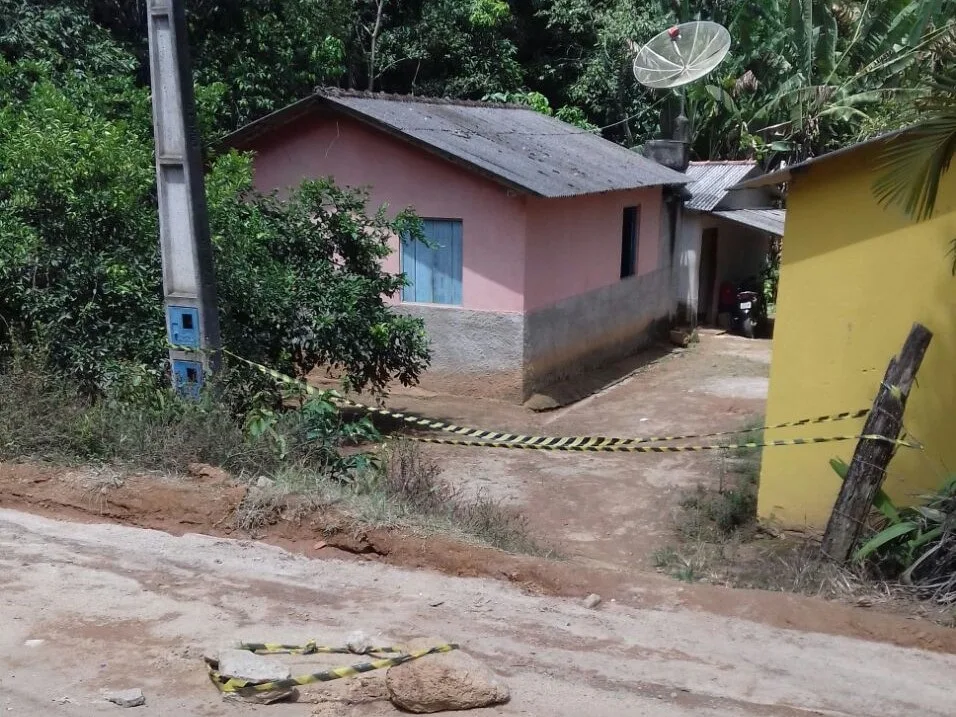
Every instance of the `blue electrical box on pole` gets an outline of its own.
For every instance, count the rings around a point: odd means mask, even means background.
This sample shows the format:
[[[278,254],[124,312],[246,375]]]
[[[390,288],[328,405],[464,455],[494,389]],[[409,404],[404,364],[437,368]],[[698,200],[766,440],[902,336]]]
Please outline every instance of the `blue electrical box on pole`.
[[[171,346],[170,355],[173,383],[183,395],[198,397],[205,379],[218,368],[220,357],[220,336],[213,256],[205,197],[201,145],[196,122],[193,83],[186,36],[184,0],[147,0],[148,31],[160,233],[167,330]]]

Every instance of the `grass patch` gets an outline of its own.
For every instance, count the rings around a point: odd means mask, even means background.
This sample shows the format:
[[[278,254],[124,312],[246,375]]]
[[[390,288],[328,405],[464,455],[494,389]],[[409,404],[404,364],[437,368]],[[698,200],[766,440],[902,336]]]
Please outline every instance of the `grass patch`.
[[[252,445],[246,441],[241,429],[226,409],[208,400],[197,402],[183,401],[169,391],[151,391],[146,401],[134,403],[109,397],[95,401],[77,392],[66,380],[38,372],[20,364],[0,373],[0,460],[28,459],[70,464],[94,462],[126,465],[138,469],[184,472],[190,463],[206,463],[237,472],[268,468],[274,463],[265,447]]]
[[[717,460],[718,484],[716,488],[698,486],[683,497],[675,514],[676,543],[654,551],[651,560],[657,569],[683,581],[704,582],[732,587],[795,593],[869,607],[880,606],[909,615],[917,615],[945,625],[956,626],[956,608],[920,600],[917,589],[885,578],[871,566],[857,562],[846,566],[837,564],[822,555],[819,540],[812,535],[784,534],[760,527],[756,517],[757,496],[762,449],[758,447],[727,448]],[[763,442],[760,424],[752,424],[733,444]]]
[[[751,535],[756,529],[757,492],[760,468],[761,448],[753,447],[727,448],[727,455],[721,455],[718,461],[719,482],[716,490],[699,485],[682,498],[676,522],[678,533],[685,541],[696,542],[703,541],[719,543],[745,535]],[[759,423],[734,440],[735,445],[762,442],[763,434]]]
[[[417,444],[403,440],[369,443],[378,433],[359,422],[346,422],[330,405],[308,404],[301,410],[275,414],[266,429],[251,433],[223,404],[207,396],[197,402],[184,400],[155,384],[127,381],[115,394],[94,400],[77,392],[66,380],[52,377],[19,362],[0,373],[0,460],[38,460],[73,466],[91,466],[103,479],[90,487],[91,501],[105,500],[105,492],[128,471],[188,472],[190,464],[203,463],[225,469],[239,480],[253,484],[235,515],[235,527],[251,534],[281,519],[296,520],[333,505],[337,511],[365,525],[406,528],[425,534],[443,533],[513,552],[543,554],[548,552],[533,541],[525,516],[483,493],[471,494],[442,477],[440,467],[424,455]],[[364,445],[353,446],[356,434]]]
[[[400,527],[424,534],[450,534],[456,537],[511,552],[538,555],[551,555],[550,551],[537,543],[532,536],[526,517],[518,511],[482,493],[473,494],[444,479],[440,467],[423,452],[418,444],[403,438],[389,443],[368,466],[346,481],[331,478],[327,473],[303,464],[288,466],[267,474],[263,486],[251,490],[237,513],[236,527],[252,532],[280,519],[294,520],[314,510],[332,506],[341,513],[365,525],[375,527]]]

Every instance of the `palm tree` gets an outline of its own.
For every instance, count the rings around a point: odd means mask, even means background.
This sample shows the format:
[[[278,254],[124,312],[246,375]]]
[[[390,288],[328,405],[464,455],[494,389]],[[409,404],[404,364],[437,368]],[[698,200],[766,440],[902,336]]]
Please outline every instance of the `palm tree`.
[[[924,116],[918,123],[907,129],[884,149],[880,161],[881,173],[874,185],[875,196],[884,205],[900,205],[906,213],[918,221],[929,218],[933,215],[941,178],[948,170],[956,152],[956,71],[939,77],[931,86],[928,98],[919,104]]]

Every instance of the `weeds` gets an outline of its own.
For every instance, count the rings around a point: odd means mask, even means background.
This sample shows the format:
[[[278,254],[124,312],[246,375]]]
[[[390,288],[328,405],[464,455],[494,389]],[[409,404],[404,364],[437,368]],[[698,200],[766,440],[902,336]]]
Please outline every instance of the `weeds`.
[[[858,561],[844,567],[822,556],[819,541],[806,536],[768,538],[755,519],[761,448],[742,447],[733,449],[719,459],[719,483],[716,490],[699,486],[683,498],[674,520],[679,543],[656,550],[651,557],[655,567],[683,581],[702,581],[735,587],[789,592],[869,606],[883,604],[904,612],[924,616],[943,624],[954,624],[956,613],[943,605],[930,605],[917,599],[928,598],[938,603],[956,602],[956,542],[951,527],[956,521],[956,479],[948,481],[920,507],[899,509],[880,491],[875,506],[883,518],[882,527],[857,552]],[[753,428],[736,443],[761,442],[761,431]],[[843,478],[846,465],[834,460],[830,465]]]
[[[66,380],[40,373],[19,362],[5,372],[0,372],[0,394],[4,399],[0,406],[0,459],[27,458],[67,463],[94,462],[127,464],[138,469],[184,471],[189,463],[201,462],[224,466],[228,471],[254,467],[266,456],[263,450],[255,461],[238,427],[225,409],[208,400],[196,403],[180,400],[173,392],[156,389],[149,404],[110,398],[94,402],[74,390]]]
[[[313,492],[307,492],[304,485],[298,490],[292,488],[287,484],[270,482],[262,486],[256,485],[248,490],[241,504],[237,507],[234,518],[234,526],[242,532],[253,534],[265,527],[276,523],[281,520],[297,522],[320,509],[327,508],[329,504]]]
[[[877,576],[897,579],[920,597],[944,604],[956,604],[956,538],[953,533],[956,522],[956,475],[945,479],[935,492],[922,496],[923,505],[899,507],[881,490],[877,492],[873,506],[879,515],[876,530],[854,554],[855,560],[871,569]],[[848,466],[835,458],[830,464],[841,478],[846,479]]]
[[[446,532],[509,551],[540,554],[545,552],[532,540],[525,517],[483,494],[470,495],[441,476],[441,470],[412,443],[401,440],[383,448],[381,436],[367,419],[346,420],[328,400],[318,397],[305,402],[298,410],[279,411],[258,407],[241,422],[210,392],[197,402],[180,399],[176,394],[160,387],[159,376],[134,370],[113,377],[107,396],[95,402],[74,390],[66,381],[35,371],[21,360],[0,375],[0,459],[37,459],[71,465],[90,464],[103,479],[91,482],[88,493],[91,503],[105,502],[105,495],[125,469],[185,473],[193,462],[220,467],[252,485],[234,517],[236,528],[251,533],[280,520],[295,520],[334,504],[342,513],[367,524],[405,527],[428,533]]]
[[[442,478],[440,468],[425,456],[417,444],[404,440],[397,440],[384,450],[382,460],[357,473],[348,481],[337,480],[328,473],[302,464],[285,467],[269,475],[263,485],[251,488],[236,514],[236,527],[249,533],[280,520],[297,520],[317,509],[334,505],[339,512],[362,523],[378,527],[404,527],[428,534],[449,533],[511,552],[542,554],[548,553],[532,539],[526,519],[521,514],[481,493],[473,496]]]
[[[695,490],[682,499],[677,524],[679,534],[686,540],[724,541],[741,533],[751,534],[756,527],[757,492],[759,476],[761,448],[741,447],[733,449],[730,456],[721,456],[718,467],[720,479],[717,491],[698,485]],[[743,435],[738,443],[760,443],[762,438],[762,431],[754,430]]]
[[[743,446],[727,450],[718,460],[719,483],[716,490],[699,486],[681,500],[675,523],[680,543],[658,551],[652,556],[655,566],[684,581],[697,580],[737,587],[800,593],[834,599],[848,598],[868,592],[862,571],[847,571],[823,558],[816,543],[808,540],[761,540],[756,514],[761,448]],[[757,424],[742,434],[735,444],[762,443],[762,432]]]
[[[432,532],[452,532],[510,552],[541,554],[548,552],[533,540],[525,516],[480,491],[474,495],[442,478],[440,467],[424,454],[418,444],[402,439],[391,443],[387,449],[384,464],[381,469],[366,472],[364,478],[353,486],[354,494],[365,501],[366,517],[373,521],[405,523]]]

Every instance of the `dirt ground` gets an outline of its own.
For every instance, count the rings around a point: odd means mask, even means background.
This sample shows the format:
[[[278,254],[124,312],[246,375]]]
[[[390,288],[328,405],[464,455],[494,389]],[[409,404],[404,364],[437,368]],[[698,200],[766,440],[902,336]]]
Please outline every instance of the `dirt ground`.
[[[80,716],[117,713],[118,708],[101,700],[100,689],[142,688],[148,700],[139,715],[209,715],[243,714],[379,716],[397,714],[386,702],[348,704],[367,684],[303,688],[300,703],[268,706],[226,704],[207,680],[200,657],[204,649],[237,640],[318,641],[338,645],[356,628],[384,642],[399,642],[423,635],[456,641],[495,669],[512,690],[511,704],[483,711],[481,715],[708,716],[794,717],[798,715],[952,715],[951,686],[956,657],[853,639],[774,628],[749,620],[719,616],[684,605],[680,583],[652,588],[661,607],[641,608],[608,601],[591,611],[575,600],[527,594],[500,581],[458,578],[365,562],[310,559],[261,543],[187,534],[182,536],[116,525],[66,523],[8,510],[0,510],[0,707],[4,714]],[[304,659],[299,657],[295,672],[309,669]],[[335,702],[312,704],[319,694]]]
[[[271,706],[225,705],[204,676],[201,649],[237,639],[337,644],[357,628],[391,643],[427,635],[459,642],[497,671],[513,690],[513,703],[486,714],[579,715],[839,715],[952,714],[949,686],[956,661],[956,631],[894,615],[792,595],[685,584],[646,571],[652,550],[672,540],[671,512],[685,488],[719,481],[719,457],[707,452],[668,455],[537,452],[429,446],[448,478],[516,504],[530,517],[533,533],[563,556],[561,560],[516,556],[439,537],[420,537],[388,529],[364,529],[329,510],[296,523],[280,522],[252,540],[235,532],[231,517],[245,490],[222,478],[127,477],[122,483],[86,472],[0,463],[0,561],[0,710],[12,714],[88,715],[118,710],[99,699],[100,688],[143,687],[149,703],[138,714],[282,713],[371,717],[394,713],[384,701],[352,705],[363,683],[302,690],[304,703]],[[547,435],[649,435],[734,430],[762,413],[769,365],[769,343],[706,334],[698,348],[670,354],[604,391],[564,409],[538,414],[507,404],[411,392],[394,396],[389,406],[469,425]],[[592,591],[605,598],[597,610],[586,610],[579,600]],[[317,694],[332,702],[310,704]]]
[[[450,480],[463,481],[494,496],[517,503],[530,519],[536,536],[579,564],[629,571],[649,567],[653,552],[673,539],[673,514],[682,493],[698,484],[717,485],[720,472],[720,452],[693,452],[672,454],[604,453],[599,454],[428,446]],[[553,412],[534,413],[508,403],[414,393],[393,395],[389,406],[465,425],[535,434],[630,436],[668,435],[735,430],[762,416],[769,382],[770,341],[752,341],[731,335],[707,333],[692,349],[672,352],[611,387],[570,406]],[[688,443],[714,443],[716,439],[700,439]]]

